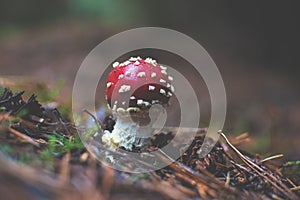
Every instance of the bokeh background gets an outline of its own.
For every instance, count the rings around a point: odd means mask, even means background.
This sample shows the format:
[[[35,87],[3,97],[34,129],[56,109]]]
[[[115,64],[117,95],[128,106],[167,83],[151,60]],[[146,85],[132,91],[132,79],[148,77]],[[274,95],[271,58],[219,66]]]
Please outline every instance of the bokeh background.
[[[299,62],[299,24],[300,15],[298,7],[288,1],[176,1],[169,0],[157,1],[62,0],[43,1],[37,0],[18,1],[17,0],[1,1],[0,12],[0,76],[17,81],[25,77],[33,80],[45,82],[52,86],[61,80],[65,80],[65,84],[62,90],[64,99],[70,99],[73,82],[78,68],[85,57],[95,46],[110,36],[131,28],[147,26],[155,26],[169,28],[185,33],[196,40],[207,50],[218,66],[223,78],[227,92],[228,104],[228,111],[224,132],[234,135],[249,132],[253,140],[241,147],[252,151],[267,154],[284,153],[288,160],[299,159],[300,145],[300,106],[299,77],[300,73]],[[162,54],[160,59],[188,74],[193,74],[189,67],[167,54]],[[201,107],[206,108],[209,104],[209,97],[204,85],[200,84],[196,89],[201,100]],[[209,113],[208,109],[203,109],[203,127],[208,125]],[[190,80],[195,83],[199,81],[190,76]],[[156,57],[157,53],[150,52]]]

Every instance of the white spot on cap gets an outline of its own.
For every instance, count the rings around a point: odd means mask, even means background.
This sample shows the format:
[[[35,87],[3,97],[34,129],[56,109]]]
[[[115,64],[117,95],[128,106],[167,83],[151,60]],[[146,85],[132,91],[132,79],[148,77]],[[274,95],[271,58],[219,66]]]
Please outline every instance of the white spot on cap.
[[[144,72],[140,72],[136,75],[139,77],[145,77],[146,75],[146,73]]]
[[[168,97],[172,97],[174,95],[172,93],[168,91],[167,96]]]
[[[119,80],[125,77],[124,76],[123,74],[122,74],[120,74],[118,78]]]
[[[107,84],[107,88],[110,88],[111,87],[113,83],[112,82],[108,82]]]
[[[174,93],[175,90],[173,85],[171,85],[171,91]]]
[[[156,73],[154,72],[152,72],[151,75],[152,78],[155,78],[156,77]]]
[[[145,59],[145,62],[151,64],[152,60],[152,58],[149,58],[149,57]]]
[[[130,85],[122,85],[119,90],[119,93],[124,93],[130,91],[131,87]]]
[[[113,64],[113,68],[117,68],[115,67],[119,66],[119,62],[114,62]]]
[[[170,88],[172,86],[168,83],[167,82],[167,87]]]
[[[163,66],[161,66],[159,67],[163,70],[167,70],[167,67]]]
[[[149,106],[151,105],[149,102],[145,101],[144,100],[143,104],[148,107]]]
[[[149,91],[151,91],[155,90],[155,86],[153,86],[149,85]]]
[[[133,96],[131,96],[130,99],[132,100],[137,99]]]
[[[130,61],[134,61],[132,62],[137,61],[137,58],[133,57],[132,57],[128,60]]]
[[[123,100],[122,105],[125,105],[127,103],[124,101]]]
[[[162,79],[160,79],[161,84],[162,83],[166,83],[166,80]]]
[[[112,109],[112,110],[116,110],[117,109],[117,105],[118,101],[115,101],[113,106]]]
[[[172,76],[168,76],[168,79],[171,81],[173,81],[173,77]]]
[[[161,73],[167,75],[167,71],[165,70],[161,70]]]
[[[142,105],[144,101],[140,99],[138,101],[137,99],[137,104],[140,105]]]
[[[152,65],[156,66],[157,65],[157,61],[153,59],[152,58],[151,63]]]
[[[152,104],[159,103],[159,100],[152,100]]]
[[[137,61],[135,61],[134,65],[140,65],[140,63],[137,59]]]
[[[142,59],[139,55],[137,58],[138,60],[142,60]]]
[[[160,93],[162,94],[166,94],[166,91],[164,89],[160,89]]]

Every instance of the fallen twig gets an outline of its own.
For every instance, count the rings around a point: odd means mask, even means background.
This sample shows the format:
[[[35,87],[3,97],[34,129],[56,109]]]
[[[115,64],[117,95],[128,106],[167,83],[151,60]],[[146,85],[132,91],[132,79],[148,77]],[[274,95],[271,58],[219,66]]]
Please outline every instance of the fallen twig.
[[[22,139],[23,140],[24,140],[29,143],[37,147],[40,147],[39,143],[38,143],[35,141],[30,137],[22,133],[21,133],[18,131],[12,128],[8,128],[8,131],[13,134]]]
[[[259,164],[272,160],[279,158],[281,158],[285,155],[281,154],[279,154],[277,155],[268,157],[258,162]]]

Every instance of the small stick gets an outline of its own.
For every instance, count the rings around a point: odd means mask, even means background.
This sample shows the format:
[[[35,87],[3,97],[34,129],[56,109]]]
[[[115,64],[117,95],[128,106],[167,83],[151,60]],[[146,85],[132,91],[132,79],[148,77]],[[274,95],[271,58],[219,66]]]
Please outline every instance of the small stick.
[[[230,172],[227,172],[226,180],[225,185],[226,187],[230,186]]]
[[[248,132],[244,132],[246,133],[243,133],[239,135],[236,137],[234,138],[237,140],[243,140],[248,138],[249,137],[249,133]]]
[[[296,186],[298,187],[291,188],[292,191],[300,190],[300,186]]]
[[[260,164],[265,162],[271,160],[279,158],[281,158],[285,155],[281,154],[279,154],[277,155],[271,156],[264,159],[258,162]]]
[[[293,181],[288,178],[287,177],[287,181],[293,186],[291,187],[296,187],[298,186],[294,183],[293,182]]]
[[[238,145],[249,140],[249,135],[246,131],[246,133],[244,133],[238,136],[233,139],[232,144],[237,145]]]
[[[40,147],[39,143],[38,143],[35,141],[30,137],[12,128],[8,128],[8,131],[18,137],[33,145],[37,147]]]

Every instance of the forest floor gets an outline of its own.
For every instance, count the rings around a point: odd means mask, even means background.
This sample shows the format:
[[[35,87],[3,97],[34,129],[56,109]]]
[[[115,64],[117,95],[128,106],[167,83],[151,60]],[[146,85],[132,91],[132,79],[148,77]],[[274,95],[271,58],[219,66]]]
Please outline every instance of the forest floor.
[[[0,167],[0,194],[8,199],[86,199],[205,199],[295,199],[299,198],[300,173],[299,150],[300,106],[299,102],[298,81],[283,73],[274,71],[271,73],[259,66],[239,67],[240,63],[236,62],[227,55],[215,54],[216,63],[222,63],[219,67],[227,89],[228,107],[227,120],[220,140],[206,157],[199,158],[199,150],[202,144],[206,129],[200,129],[187,151],[177,160],[171,160],[173,163],[162,169],[142,174],[134,174],[118,171],[104,165],[88,152],[79,138],[71,117],[71,89],[78,67],[90,50],[100,42],[120,30],[112,30],[110,26],[109,31],[98,28],[93,24],[72,23],[55,24],[47,28],[31,30],[8,37],[0,37],[0,86],[4,86],[0,92],[0,142],[1,146]],[[161,133],[152,138],[150,151],[157,150],[160,162],[170,162],[170,158],[160,149],[174,137],[172,131]],[[102,120],[102,129],[109,129],[111,121]],[[207,107],[207,97],[203,97],[202,107]],[[200,94],[206,89],[195,91]],[[204,112],[204,119],[210,117]],[[104,146],[102,152],[109,151]],[[12,91],[4,87],[10,87]]]
[[[300,171],[300,161],[284,163],[280,165],[276,160],[282,158],[282,154],[265,157],[240,150],[236,146],[247,142],[250,136],[246,133],[229,139],[224,133],[219,132],[221,139],[205,157],[200,157],[203,145],[206,129],[198,129],[196,136],[183,154],[176,160],[172,160],[162,148],[170,144],[177,130],[157,133],[152,137],[148,147],[136,157],[129,157],[116,150],[111,149],[101,142],[101,133],[105,130],[112,130],[114,121],[109,115],[99,122],[98,132],[94,130],[86,129],[92,139],[90,144],[103,156],[105,162],[99,160],[85,148],[77,133],[83,130],[77,128],[66,115],[71,111],[67,108],[60,110],[51,104],[41,105],[33,94],[28,100],[24,100],[22,92],[13,93],[9,88],[1,88],[0,103],[1,112],[0,119],[0,141],[1,145],[0,190],[2,195],[6,199],[37,199],[41,198],[48,199],[150,199],[154,198],[163,199],[290,199],[299,199]],[[105,163],[109,163],[112,157],[114,161],[110,165],[132,170],[137,167],[147,169],[148,165],[144,160],[154,163],[162,162],[167,164],[164,168],[149,170],[145,173],[130,173],[109,168]],[[172,153],[185,148],[185,141],[179,144],[175,142],[172,146]],[[49,91],[44,94],[56,93],[53,91]],[[133,149],[132,152],[139,152],[139,149]],[[151,156],[154,151],[156,157]]]

